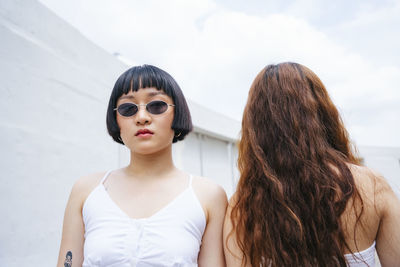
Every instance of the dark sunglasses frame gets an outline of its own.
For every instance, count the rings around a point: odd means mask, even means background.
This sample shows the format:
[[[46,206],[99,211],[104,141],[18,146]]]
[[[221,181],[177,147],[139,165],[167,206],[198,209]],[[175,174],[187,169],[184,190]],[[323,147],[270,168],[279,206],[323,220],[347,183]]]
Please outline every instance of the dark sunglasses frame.
[[[162,114],[166,112],[170,106],[174,107],[176,105],[166,103],[166,102],[159,100],[155,100],[145,104],[125,103],[124,103],[113,109],[113,110],[118,112],[121,116],[126,117],[130,117],[136,115],[140,108],[140,106],[144,106],[145,107],[147,112],[153,115],[158,115]],[[136,106],[136,111],[134,111],[134,113],[130,115],[126,115],[122,114],[121,109],[121,107],[125,107],[128,106]],[[154,112],[151,107],[156,104],[160,104],[161,103],[166,106],[166,109],[160,113]]]

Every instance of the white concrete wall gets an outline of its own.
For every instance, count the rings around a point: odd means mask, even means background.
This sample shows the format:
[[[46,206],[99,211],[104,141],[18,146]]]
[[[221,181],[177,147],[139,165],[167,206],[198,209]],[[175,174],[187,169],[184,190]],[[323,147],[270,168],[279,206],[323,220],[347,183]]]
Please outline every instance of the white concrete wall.
[[[35,1],[11,1],[0,1],[0,125],[1,146],[0,209],[2,216],[0,231],[0,266],[54,266],[58,252],[61,228],[64,209],[73,182],[82,175],[97,170],[117,167],[118,163],[117,153],[118,146],[112,143],[107,135],[105,125],[105,113],[110,90],[115,79],[126,67],[99,48],[89,42],[73,29]]]
[[[25,266],[54,266],[58,255],[63,213],[72,184],[81,176],[91,172],[116,168],[123,165],[128,159],[126,149],[112,141],[106,132],[105,115],[109,96],[115,80],[128,67],[86,39],[76,30],[34,0],[1,0],[0,5],[0,99],[0,211],[3,216],[0,229],[0,266],[14,267]],[[239,123],[213,113],[190,101],[196,132],[191,134],[186,141],[174,145],[174,158],[178,166],[191,173],[208,176],[221,184],[231,193],[233,189],[234,164],[229,149],[237,135]],[[201,122],[202,114],[212,114],[214,123]],[[220,125],[230,125],[230,129],[223,129]]]

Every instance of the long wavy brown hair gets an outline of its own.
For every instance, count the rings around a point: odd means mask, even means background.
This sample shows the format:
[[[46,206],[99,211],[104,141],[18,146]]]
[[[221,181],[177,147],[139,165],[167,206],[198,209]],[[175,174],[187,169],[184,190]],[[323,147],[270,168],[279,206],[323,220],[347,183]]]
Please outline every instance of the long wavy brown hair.
[[[349,200],[361,199],[352,175],[348,167],[348,163],[359,164],[358,160],[353,154],[348,135],[337,110],[320,79],[308,68],[296,63],[282,63],[265,67],[256,77],[251,87],[242,122],[242,135],[240,140],[238,165],[240,172],[240,177],[231,214],[231,219],[238,244],[243,253],[243,265],[256,266],[346,266],[344,255],[345,248],[349,249],[340,220]],[[358,222],[363,209],[357,215]]]

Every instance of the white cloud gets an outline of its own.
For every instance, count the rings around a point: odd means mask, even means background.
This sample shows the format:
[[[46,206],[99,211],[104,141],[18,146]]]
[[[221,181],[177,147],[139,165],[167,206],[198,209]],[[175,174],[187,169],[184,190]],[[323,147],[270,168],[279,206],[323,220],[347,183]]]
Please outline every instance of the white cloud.
[[[281,13],[261,16],[251,15],[224,7],[213,1],[185,1],[181,0],[171,1],[76,1],[68,2],[57,12],[64,13],[70,22],[91,39],[111,52],[117,52],[139,64],[146,63],[158,65],[172,74],[180,84],[186,95],[201,104],[229,116],[240,119],[250,85],[257,73],[267,64],[285,61],[296,61],[309,67],[319,75],[341,111],[353,137],[358,144],[400,146],[398,119],[400,111],[396,104],[400,99],[397,88],[400,83],[400,65],[377,65],[344,41],[339,42],[323,31],[298,15],[306,12],[300,8],[302,3],[314,4],[313,0],[304,0],[290,6],[290,15]],[[365,13],[356,16],[353,25],[366,25],[382,20],[385,12],[370,16]],[[310,17],[322,8],[320,4],[310,11]],[[41,0],[51,6],[57,6],[52,0]],[[346,27],[341,25],[337,29]]]
[[[400,20],[400,1],[391,1],[385,5],[379,6],[375,6],[365,3],[354,15],[352,19],[340,22],[328,29],[329,34],[338,42],[355,51],[373,63],[379,65],[393,65],[399,67],[400,55],[397,51],[400,44],[400,36],[399,32]]]

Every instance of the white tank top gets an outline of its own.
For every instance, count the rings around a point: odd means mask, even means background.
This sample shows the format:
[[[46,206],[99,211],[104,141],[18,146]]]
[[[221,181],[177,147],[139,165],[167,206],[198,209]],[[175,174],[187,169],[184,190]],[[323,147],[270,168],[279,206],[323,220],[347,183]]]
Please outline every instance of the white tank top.
[[[196,266],[202,238],[206,225],[206,218],[202,207],[192,188],[192,175],[189,179],[189,186],[172,201],[150,217],[141,219],[132,219],[112,200],[104,187],[103,183],[111,171],[108,171],[98,185],[88,196],[83,206],[82,212],[85,229],[84,256],[83,267],[93,266],[122,267],[159,267],[163,266],[176,267],[189,267]]]
[[[354,255],[350,254],[346,254],[344,255],[346,259],[347,263],[349,267],[366,267],[364,266],[374,267],[375,265],[375,242],[373,242],[373,244],[368,248],[362,251],[354,253]]]

